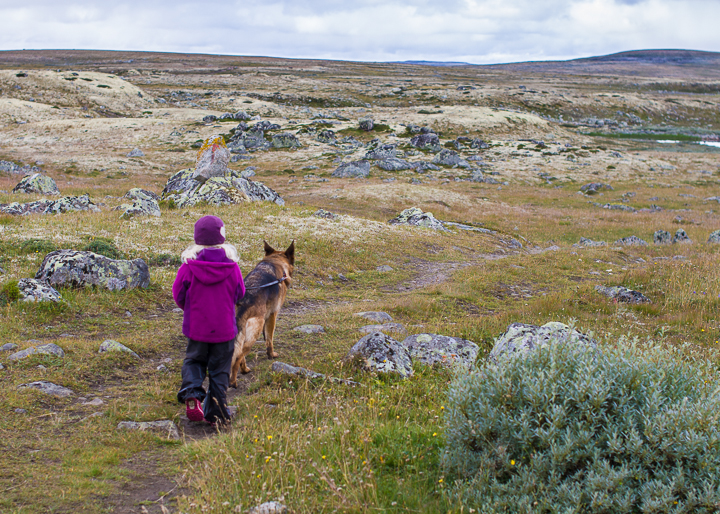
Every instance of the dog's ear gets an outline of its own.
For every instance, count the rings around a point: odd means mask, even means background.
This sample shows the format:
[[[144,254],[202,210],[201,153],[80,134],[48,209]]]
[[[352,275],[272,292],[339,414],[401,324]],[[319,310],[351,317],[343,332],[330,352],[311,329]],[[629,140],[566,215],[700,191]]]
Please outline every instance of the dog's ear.
[[[284,253],[288,259],[291,265],[294,265],[295,242],[294,240],[293,240],[291,244],[286,250]]]
[[[268,241],[264,241],[264,247],[265,255],[268,256],[276,252],[276,250],[271,247],[267,242]]]

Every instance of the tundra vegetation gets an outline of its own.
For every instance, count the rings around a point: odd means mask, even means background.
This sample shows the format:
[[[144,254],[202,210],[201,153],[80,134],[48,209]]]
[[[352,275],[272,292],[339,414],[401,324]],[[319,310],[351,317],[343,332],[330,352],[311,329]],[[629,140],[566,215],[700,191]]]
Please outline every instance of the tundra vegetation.
[[[695,512],[717,500],[718,441],[716,388],[720,323],[720,278],[718,248],[720,181],[720,70],[717,54],[648,52],[561,63],[448,67],[116,52],[26,51],[0,52],[0,205],[43,200],[42,194],[11,192],[24,175],[40,172],[54,179],[62,197],[87,195],[98,210],[0,216],[0,346],[0,393],[5,409],[0,427],[4,461],[0,474],[0,511],[16,513],[75,512],[242,512],[274,500],[299,513],[348,512],[552,512]],[[296,241],[295,281],[278,321],[274,345],[281,361],[361,385],[274,373],[259,341],[230,404],[238,409],[231,428],[220,431],[189,423],[176,399],[185,344],[171,292],[180,253],[192,243],[193,222],[207,213],[222,217],[245,274],[263,257],[263,239],[278,249]],[[411,378],[365,372],[344,358],[369,323],[355,313],[385,311],[410,334],[440,334],[474,341],[481,349],[471,372],[416,364]],[[120,217],[130,188],[161,193],[171,175],[194,166],[202,142],[219,134],[232,152],[228,167],[236,176],[263,183],[281,196],[285,204],[235,197],[236,204],[158,202],[161,215]],[[34,277],[47,253],[64,249],[92,251],[113,259],[142,259],[149,266],[150,286],[137,289],[59,288],[62,302],[23,302],[19,280]],[[495,340],[513,322],[540,325],[553,321],[570,324],[598,340],[597,354],[561,346],[498,364],[486,360]],[[582,455],[575,441],[562,458],[548,450],[560,441],[540,418],[580,427],[570,435],[580,442],[589,429],[601,435],[595,455]],[[538,399],[553,394],[582,394],[625,398],[615,406],[586,403],[571,413]],[[656,433],[644,433],[637,419],[647,419],[645,430],[665,428],[684,445],[640,451]],[[170,420],[179,431],[178,439],[161,432],[118,429],[119,423]],[[627,287],[651,300],[636,305],[603,296],[595,288]],[[370,161],[368,176],[336,178],[331,175],[342,163]],[[10,361],[11,353],[53,342],[65,353],[38,352]],[[415,206],[425,226],[387,222]],[[43,381],[63,386],[70,394],[57,396],[23,385]],[[108,339],[136,352],[97,350]],[[321,325],[325,332],[294,331],[299,325]],[[669,231],[665,245],[652,242],[658,230]],[[532,403],[537,424],[521,419]],[[590,424],[589,415],[608,418],[603,427]],[[589,373],[598,380],[567,382]]]

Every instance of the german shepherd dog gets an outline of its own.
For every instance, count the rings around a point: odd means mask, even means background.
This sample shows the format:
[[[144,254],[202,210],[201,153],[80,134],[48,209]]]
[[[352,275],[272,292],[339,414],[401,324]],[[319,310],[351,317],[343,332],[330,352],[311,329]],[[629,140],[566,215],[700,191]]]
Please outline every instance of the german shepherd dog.
[[[236,306],[236,318],[238,333],[236,338],[230,377],[230,386],[236,388],[238,370],[247,373],[251,371],[246,362],[246,358],[260,334],[264,333],[267,354],[270,359],[278,357],[273,347],[273,338],[277,316],[285,301],[287,290],[291,287],[294,264],[294,255],[295,247],[294,242],[283,252],[274,249],[264,241],[265,256],[245,278],[246,294]]]

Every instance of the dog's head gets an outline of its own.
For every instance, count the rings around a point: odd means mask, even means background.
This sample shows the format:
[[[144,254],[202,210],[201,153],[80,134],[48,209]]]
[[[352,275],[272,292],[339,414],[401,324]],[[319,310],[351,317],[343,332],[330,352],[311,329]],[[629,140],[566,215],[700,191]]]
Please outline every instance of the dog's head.
[[[276,265],[282,268],[283,274],[287,277],[286,284],[290,288],[292,275],[294,268],[294,254],[295,250],[294,239],[289,247],[284,252],[276,250],[269,245],[265,240],[264,243],[265,258],[262,260],[271,261]]]

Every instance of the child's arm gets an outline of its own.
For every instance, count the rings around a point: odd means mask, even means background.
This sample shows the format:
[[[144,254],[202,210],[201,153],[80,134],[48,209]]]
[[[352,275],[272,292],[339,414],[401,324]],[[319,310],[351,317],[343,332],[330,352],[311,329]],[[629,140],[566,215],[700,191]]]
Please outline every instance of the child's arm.
[[[183,264],[178,271],[178,273],[172,287],[173,296],[174,300],[179,307],[184,310],[187,291],[190,285],[190,276],[186,264]]]

